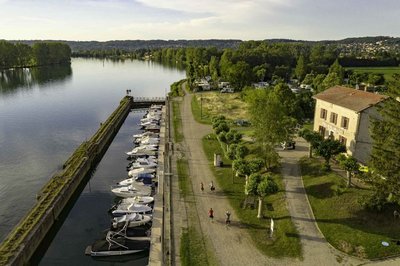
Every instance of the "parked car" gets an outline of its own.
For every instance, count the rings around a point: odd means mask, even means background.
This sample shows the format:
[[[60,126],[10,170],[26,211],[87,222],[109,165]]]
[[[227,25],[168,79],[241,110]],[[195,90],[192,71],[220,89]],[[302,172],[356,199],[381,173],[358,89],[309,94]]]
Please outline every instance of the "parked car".
[[[288,141],[285,141],[281,143],[281,146],[283,150],[293,149],[294,151],[296,142],[291,140]]]
[[[234,91],[234,89],[232,88],[226,87],[222,89],[219,91],[222,93],[233,93]]]

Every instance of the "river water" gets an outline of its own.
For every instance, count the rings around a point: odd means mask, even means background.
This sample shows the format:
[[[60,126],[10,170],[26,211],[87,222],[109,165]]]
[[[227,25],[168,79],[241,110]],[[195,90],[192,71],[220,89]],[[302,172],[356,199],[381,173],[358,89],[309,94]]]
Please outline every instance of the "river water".
[[[12,228],[34,204],[36,194],[55,172],[59,170],[64,162],[81,142],[89,139],[99,126],[119,104],[127,89],[131,89],[133,96],[148,97],[163,97],[169,90],[170,83],[184,78],[184,72],[176,68],[145,61],[115,61],[91,59],[73,59],[71,66],[61,66],[0,72],[0,242]],[[138,131],[137,124],[143,113],[131,112],[112,144],[63,222],[46,252],[40,255],[40,265],[87,265],[94,264],[115,265],[113,261],[100,262],[84,256],[85,247],[99,237],[101,231],[109,226],[107,211],[115,198],[110,191],[110,185],[126,177],[126,157],[124,153],[132,148],[131,135]],[[137,259],[140,265],[146,265],[147,257]]]

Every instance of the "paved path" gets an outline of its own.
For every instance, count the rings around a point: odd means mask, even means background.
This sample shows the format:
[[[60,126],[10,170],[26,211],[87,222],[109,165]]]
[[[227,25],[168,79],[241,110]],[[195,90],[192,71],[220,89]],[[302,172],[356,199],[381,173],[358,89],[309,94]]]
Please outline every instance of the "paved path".
[[[207,237],[219,265],[309,265],[358,265],[363,264],[396,265],[396,261],[389,261],[373,263],[346,256],[330,246],[316,227],[315,220],[307,199],[301,177],[298,162],[299,158],[307,156],[308,152],[307,144],[301,139],[297,139],[296,150],[283,151],[279,152],[282,159],[282,172],[287,192],[288,208],[301,238],[304,260],[282,259],[269,258],[260,253],[254,246],[250,237],[236,219],[236,214],[230,206],[227,198],[217,189],[213,194],[207,189],[210,182],[215,181],[202,147],[202,137],[212,132],[211,126],[197,123],[194,119],[191,110],[191,94],[186,94],[181,107],[183,130],[185,140],[186,156],[189,162],[190,176],[192,182],[197,211],[200,221],[201,230],[204,236]],[[230,210],[232,223],[231,227],[226,227],[224,223],[224,214],[226,210]],[[215,221],[211,223],[206,214],[211,206],[215,212]],[[200,190],[200,182],[204,182],[205,190],[202,194]]]
[[[308,155],[308,145],[303,139],[299,138],[296,141],[296,150],[285,150],[279,151],[279,154],[282,158],[282,174],[286,189],[286,195],[289,212],[296,227],[300,235],[303,250],[304,264],[309,265],[357,265],[362,263],[362,261],[343,256],[330,246],[315,225],[315,219],[309,205],[301,176],[300,169],[298,162],[300,158]]]

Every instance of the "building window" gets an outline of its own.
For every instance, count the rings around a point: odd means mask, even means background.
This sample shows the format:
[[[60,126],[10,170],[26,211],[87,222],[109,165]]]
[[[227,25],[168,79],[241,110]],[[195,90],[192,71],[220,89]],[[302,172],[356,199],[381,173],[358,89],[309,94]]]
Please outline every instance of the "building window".
[[[347,140],[345,137],[341,136],[339,136],[339,142],[346,146]]]
[[[326,129],[324,128],[326,127],[320,126],[319,125],[319,129],[318,132],[323,136],[325,136]]]
[[[327,110],[322,108],[321,107],[320,114],[320,118],[325,119],[326,121],[327,115]]]
[[[349,118],[345,117],[342,117],[341,122],[341,127],[345,129],[348,129],[349,123]]]
[[[337,114],[333,112],[331,112],[330,117],[330,122],[336,125],[337,123],[338,114]]]

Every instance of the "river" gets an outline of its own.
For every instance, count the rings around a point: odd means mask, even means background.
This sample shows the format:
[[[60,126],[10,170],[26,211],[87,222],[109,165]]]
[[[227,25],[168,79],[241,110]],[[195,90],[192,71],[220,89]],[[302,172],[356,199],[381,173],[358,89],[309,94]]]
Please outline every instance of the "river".
[[[35,202],[36,193],[62,165],[80,143],[90,138],[100,125],[118,105],[128,88],[132,95],[142,97],[162,97],[169,91],[170,83],[184,78],[184,71],[152,62],[132,60],[118,61],[74,58],[70,66],[56,66],[45,68],[22,69],[0,72],[0,234],[0,240],[4,239],[13,226],[19,221]],[[127,163],[124,153],[132,148],[131,137],[138,130],[137,123],[143,114],[132,112],[129,116],[86,186],[60,227],[48,249],[43,255],[40,265],[83,265],[96,264],[100,263],[84,256],[85,247],[100,236],[100,232],[109,226],[109,218],[106,213],[114,198],[109,189],[111,184],[127,176],[125,168]],[[143,258],[139,265],[146,265],[146,258]]]

